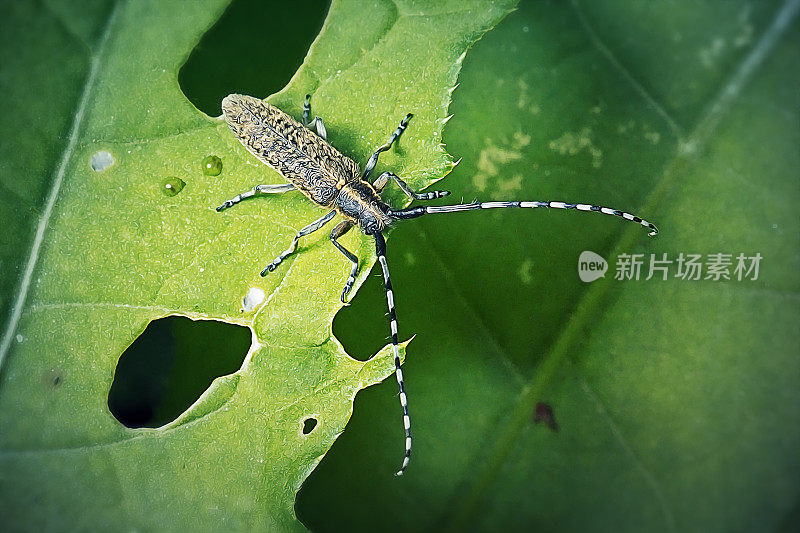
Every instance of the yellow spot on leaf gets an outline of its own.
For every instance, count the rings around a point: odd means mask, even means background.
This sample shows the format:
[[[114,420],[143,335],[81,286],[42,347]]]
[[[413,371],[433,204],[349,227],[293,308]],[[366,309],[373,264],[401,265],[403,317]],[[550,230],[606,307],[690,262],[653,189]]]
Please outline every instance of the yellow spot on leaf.
[[[532,273],[533,262],[530,258],[526,258],[522,263],[517,271],[518,276],[522,282],[527,285],[531,284],[533,280]]]
[[[557,139],[551,141],[549,145],[550,149],[564,155],[576,155],[584,151],[588,152],[592,159],[592,166],[597,169],[602,165],[603,157],[602,151],[594,145],[591,136],[591,130],[587,127],[577,133],[571,132],[567,132]]]

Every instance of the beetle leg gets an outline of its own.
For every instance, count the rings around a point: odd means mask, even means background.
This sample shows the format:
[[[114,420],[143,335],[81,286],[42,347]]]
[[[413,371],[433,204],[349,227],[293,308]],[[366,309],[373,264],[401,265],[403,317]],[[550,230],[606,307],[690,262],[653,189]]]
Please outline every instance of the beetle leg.
[[[384,172],[377,178],[373,184],[373,187],[379,192],[383,189],[390,179],[394,180],[400,188],[409,198],[419,200],[431,200],[444,197],[450,194],[450,192],[445,190],[439,191],[419,192],[414,192],[407,183],[398,176],[391,172]]]
[[[384,188],[388,184],[390,177],[388,172],[384,172],[377,178],[373,181],[372,185],[376,192],[381,193]]]
[[[314,125],[317,132],[318,136],[327,141],[327,132],[323,122],[322,118],[316,116],[314,120]]]
[[[310,103],[311,95],[307,94],[304,101],[303,108],[302,120],[303,126],[308,127],[309,125],[309,120],[311,109]]]
[[[240,202],[244,199],[252,197],[258,193],[273,194],[277,194],[286,192],[296,189],[293,185],[289,183],[285,184],[265,184],[257,185],[252,189],[239,194],[235,197],[226,201],[215,210],[218,212],[228,208]]]
[[[358,269],[358,258],[351,252],[339,243],[337,239],[345,234],[353,227],[353,223],[349,220],[345,220],[336,225],[329,236],[334,246],[351,261],[352,267],[348,278],[342,291],[340,299],[344,305],[350,305],[346,300],[348,294],[353,287]]]
[[[274,271],[282,261],[296,250],[297,244],[300,238],[313,232],[319,229],[332,219],[336,215],[336,210],[332,210],[323,216],[303,228],[296,234],[291,243],[290,246],[271,262],[267,266],[261,273],[261,276],[265,276],[269,272]]]
[[[313,125],[319,137],[327,141],[327,132],[321,117],[315,117],[313,121],[310,121],[311,107],[310,101],[311,95],[307,94],[304,101],[303,108],[302,122],[304,127],[310,128]]]
[[[401,135],[406,128],[413,115],[409,112],[402,120],[397,128],[393,133],[385,144],[377,148],[368,161],[362,176],[362,179],[367,179],[370,175],[377,163],[378,159],[380,153],[389,149],[392,145]]]

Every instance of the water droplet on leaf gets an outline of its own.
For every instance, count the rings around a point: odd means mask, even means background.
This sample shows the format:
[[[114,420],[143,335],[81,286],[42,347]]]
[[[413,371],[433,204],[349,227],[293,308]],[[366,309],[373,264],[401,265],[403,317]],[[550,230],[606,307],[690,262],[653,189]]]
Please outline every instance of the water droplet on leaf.
[[[186,183],[179,178],[175,177],[172,177],[165,179],[162,185],[162,192],[167,196],[172,197],[176,195],[185,187]]]
[[[92,169],[97,172],[100,172],[105,170],[114,164],[115,160],[110,152],[102,150],[95,153],[91,156],[90,163]]]
[[[242,301],[242,310],[245,312],[250,312],[262,304],[266,298],[266,294],[263,289],[256,287],[251,287],[245,296]]]
[[[222,171],[222,161],[219,157],[214,155],[210,155],[203,159],[201,163],[202,169],[204,174],[210,176],[218,176]]]

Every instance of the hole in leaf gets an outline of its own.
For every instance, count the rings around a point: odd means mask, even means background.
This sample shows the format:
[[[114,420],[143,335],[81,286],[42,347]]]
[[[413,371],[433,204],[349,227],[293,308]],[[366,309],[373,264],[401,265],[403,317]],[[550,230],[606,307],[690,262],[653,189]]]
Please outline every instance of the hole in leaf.
[[[109,410],[126,427],[159,427],[174,420],[198,399],[215,378],[238,371],[251,344],[251,335],[247,328],[211,320],[193,321],[185,317],[171,316],[150,322],[145,330],[120,357],[108,398]]]
[[[303,422],[303,434],[307,435],[312,432],[317,425],[317,420],[312,417],[308,417]]]
[[[359,290],[351,305],[343,308],[338,311],[333,322],[333,334],[346,346],[348,355],[360,361],[366,361],[391,341],[384,284],[380,265],[376,262],[373,266],[367,279]],[[400,308],[398,321],[401,341],[409,338],[412,334],[421,332],[409,319],[403,311],[409,303],[404,287],[415,287],[416,279],[405,279],[404,269],[393,268],[393,262],[389,260],[395,301]],[[409,273],[414,269],[407,269]]]
[[[179,72],[179,83],[185,95],[198,109],[211,116],[221,115],[221,100],[230,93],[237,93],[265,97],[278,91],[286,85],[302,63],[311,44],[321,28],[328,9],[328,0],[303,0],[281,3],[258,0],[235,0],[211,29],[207,31]]]

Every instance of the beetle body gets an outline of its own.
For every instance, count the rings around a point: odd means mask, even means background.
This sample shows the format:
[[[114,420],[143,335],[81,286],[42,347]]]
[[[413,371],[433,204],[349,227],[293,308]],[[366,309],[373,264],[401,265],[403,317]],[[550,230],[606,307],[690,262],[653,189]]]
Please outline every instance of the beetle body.
[[[223,99],[222,106],[225,119],[234,134],[253,155],[277,171],[297,189],[318,205],[334,209],[345,218],[358,225],[368,234],[385,229],[391,220],[386,214],[388,207],[371,184],[361,179],[361,171],[353,160],[343,155],[325,140],[287,114],[263,100],[244,95],[232,94]]]

